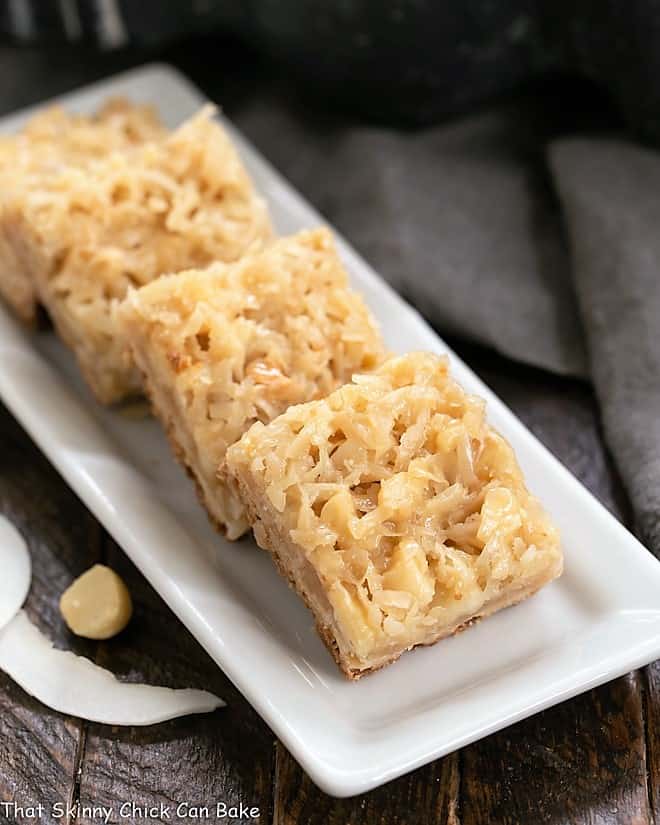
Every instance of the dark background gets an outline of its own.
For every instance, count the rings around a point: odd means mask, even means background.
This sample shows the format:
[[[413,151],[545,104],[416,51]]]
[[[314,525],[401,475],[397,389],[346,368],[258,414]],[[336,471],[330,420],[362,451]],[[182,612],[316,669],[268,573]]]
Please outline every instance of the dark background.
[[[142,55],[153,54],[192,35],[230,38],[282,68],[287,83],[308,91],[308,98],[321,98],[326,109],[331,106],[376,122],[413,126],[437,122],[514,91],[535,91],[547,82],[562,79],[587,101],[595,95],[609,100],[635,134],[652,141],[660,137],[660,0],[573,0],[471,0],[442,4],[429,0],[345,0],[339,4],[321,0],[208,0],[204,2],[133,0],[0,0],[0,31],[11,41],[57,45],[67,40],[105,50],[124,48],[141,49]],[[198,69],[206,63],[210,72],[218,72],[217,57],[228,48],[228,41],[212,39],[193,51],[183,46],[177,51],[183,61],[187,52]],[[77,63],[86,59],[85,51],[63,50]],[[235,66],[243,73],[244,60]]]

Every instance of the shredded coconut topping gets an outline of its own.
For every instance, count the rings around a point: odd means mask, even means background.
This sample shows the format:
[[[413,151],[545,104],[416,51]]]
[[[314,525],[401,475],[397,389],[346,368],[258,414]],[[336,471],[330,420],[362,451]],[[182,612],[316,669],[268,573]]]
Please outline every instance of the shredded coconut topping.
[[[42,298],[63,337],[75,349],[84,372],[102,401],[113,401],[140,388],[136,371],[125,358],[125,346],[116,323],[114,309],[130,287],[143,285],[168,272],[207,265],[215,260],[232,261],[272,235],[265,205],[255,194],[247,174],[225,131],[212,119],[213,107],[208,107],[163,140],[149,141],[129,151],[116,151],[83,167],[69,166],[30,188],[16,204],[18,221],[34,253],[32,264]]]
[[[122,312],[137,361],[146,374],[155,403],[170,430],[172,417],[180,422],[178,441],[187,453],[187,462],[207,486],[207,504],[233,538],[247,528],[242,507],[229,499],[215,474],[227,450],[255,421],[268,422],[294,404],[325,396],[359,372],[370,370],[383,360],[385,352],[376,325],[359,295],[349,290],[347,276],[328,230],[319,229],[278,240],[261,253],[248,256],[231,265],[216,264],[203,271],[192,271],[162,278],[130,295]]]
[[[293,543],[314,569],[333,610],[338,642],[358,663],[367,663],[378,653],[425,642],[436,627],[454,625],[460,617],[473,616],[507,591],[524,590],[541,577],[552,578],[561,571],[559,535],[536,499],[529,494],[511,447],[485,420],[485,401],[466,393],[448,374],[447,360],[427,353],[415,353],[391,359],[370,375],[361,375],[323,400],[294,407],[266,426],[257,422],[227,454],[227,469],[248,488],[256,490],[258,518],[277,522],[280,537]]]
[[[105,156],[111,151],[121,151],[149,140],[161,139],[166,133],[151,107],[133,105],[122,98],[108,101],[98,112],[90,117],[67,113],[59,107],[49,108],[33,117],[17,135],[0,135],[0,227],[4,224],[2,201],[21,201],[21,192],[35,190],[51,178],[70,166],[83,167],[91,161]],[[4,232],[0,232],[0,292],[18,315],[26,321],[33,321],[36,312],[37,298],[34,285],[28,273],[21,272],[21,260],[15,253]]]

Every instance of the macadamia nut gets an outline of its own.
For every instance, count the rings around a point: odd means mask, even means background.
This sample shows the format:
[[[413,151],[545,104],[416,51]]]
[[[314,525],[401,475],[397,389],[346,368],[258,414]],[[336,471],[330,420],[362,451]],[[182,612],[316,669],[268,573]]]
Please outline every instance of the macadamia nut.
[[[122,579],[111,569],[105,565],[96,564],[73,582],[60,598],[60,611],[67,625],[73,633],[79,636],[96,640],[102,640],[110,638],[121,632],[127,626],[132,614],[132,601],[128,590]]]

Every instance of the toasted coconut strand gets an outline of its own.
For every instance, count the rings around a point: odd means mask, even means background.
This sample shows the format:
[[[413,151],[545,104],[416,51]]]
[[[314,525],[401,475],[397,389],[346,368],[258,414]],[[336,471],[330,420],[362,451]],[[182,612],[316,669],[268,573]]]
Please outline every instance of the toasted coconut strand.
[[[4,517],[0,517],[0,569],[3,573],[0,577],[0,629],[9,623],[19,611],[25,600],[31,583],[31,561],[25,541],[13,524]]]
[[[52,644],[21,610],[0,633],[0,667],[28,693],[54,710],[103,724],[144,726],[195,713],[210,712],[225,704],[221,699],[205,691],[190,689],[177,690],[146,685],[119,682],[113,674],[90,661],[72,653],[54,648]]]

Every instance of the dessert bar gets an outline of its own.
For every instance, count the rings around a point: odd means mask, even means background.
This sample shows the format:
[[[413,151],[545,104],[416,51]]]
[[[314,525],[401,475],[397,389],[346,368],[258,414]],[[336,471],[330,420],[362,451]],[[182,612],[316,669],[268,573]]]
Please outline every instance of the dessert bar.
[[[179,457],[197,483],[200,496],[213,521],[233,540],[248,528],[241,502],[233,497],[216,474],[227,450],[255,421],[268,422],[294,404],[322,397],[351,379],[352,374],[373,369],[385,356],[379,332],[361,297],[349,289],[347,276],[329,232],[321,229],[279,239],[262,251],[233,264],[217,264],[201,271],[191,271],[163,278],[130,293],[119,313],[136,363],[145,376],[146,389]]]
[[[108,404],[141,392],[140,376],[131,361],[114,312],[130,287],[148,283],[167,272],[205,266],[216,260],[233,261],[272,236],[267,212],[225,131],[212,117],[213,107],[208,107],[163,139],[149,141],[130,150],[113,152],[82,167],[68,166],[42,180],[39,189],[29,187],[4,201],[3,232],[24,271],[28,273],[61,338],[73,349],[84,376],[99,400]]]
[[[446,359],[425,352],[391,358],[370,375],[360,375],[325,398],[293,407],[270,423],[256,422],[228,452],[223,473],[244,500],[257,542],[271,552],[277,565],[313,611],[319,633],[345,674],[352,679],[392,662],[411,647],[435,643],[477,619],[526,598],[560,574],[563,565],[558,533],[539,503],[529,493],[511,446],[485,420],[485,401],[466,393],[449,375]]]

